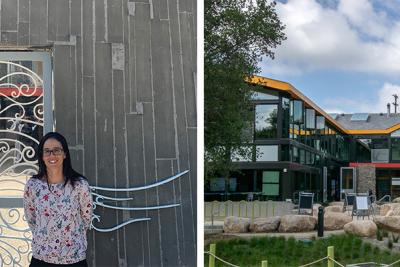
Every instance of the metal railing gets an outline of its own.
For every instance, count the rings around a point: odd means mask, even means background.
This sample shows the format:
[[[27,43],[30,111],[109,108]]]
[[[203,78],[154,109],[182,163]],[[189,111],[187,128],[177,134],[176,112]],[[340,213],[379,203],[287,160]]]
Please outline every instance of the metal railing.
[[[223,219],[229,216],[234,216],[250,218],[255,219],[253,218],[265,217],[280,216],[284,215],[291,214],[294,207],[294,203],[279,201],[226,201],[222,202],[216,201],[210,202],[204,202],[204,214],[205,220],[214,220]]]
[[[380,199],[375,202],[381,203],[384,202],[385,199],[389,199],[388,200],[387,202],[391,202],[391,195],[386,195],[384,196]]]

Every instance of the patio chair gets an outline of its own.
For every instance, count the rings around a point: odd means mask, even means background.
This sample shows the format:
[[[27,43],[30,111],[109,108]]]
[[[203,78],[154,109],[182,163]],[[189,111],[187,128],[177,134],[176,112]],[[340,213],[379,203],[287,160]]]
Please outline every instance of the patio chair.
[[[357,218],[361,216],[362,216],[363,220],[365,216],[370,216],[371,207],[368,196],[362,195],[364,196],[356,196],[353,206],[352,217],[353,219],[353,216],[357,216]]]
[[[343,212],[352,211],[352,207],[354,203],[356,197],[356,193],[345,193],[345,196],[343,208]]]
[[[309,214],[312,216],[313,216],[313,207],[314,193],[299,192],[299,199],[298,210],[298,214]],[[307,213],[307,209],[308,210],[312,211],[309,213]]]

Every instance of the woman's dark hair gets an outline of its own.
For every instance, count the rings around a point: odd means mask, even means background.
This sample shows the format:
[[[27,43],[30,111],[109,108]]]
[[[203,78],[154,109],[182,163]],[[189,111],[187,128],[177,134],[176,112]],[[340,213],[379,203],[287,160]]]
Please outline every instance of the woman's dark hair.
[[[39,169],[37,174],[33,176],[33,178],[40,179],[47,177],[47,171],[46,166],[43,160],[43,151],[44,143],[49,139],[54,139],[61,143],[65,155],[65,159],[63,161],[63,174],[66,180],[64,186],[69,182],[73,185],[82,178],[87,179],[83,175],[77,172],[72,168],[71,163],[70,155],[68,145],[66,139],[60,133],[54,132],[49,132],[41,139],[37,149],[37,153]]]

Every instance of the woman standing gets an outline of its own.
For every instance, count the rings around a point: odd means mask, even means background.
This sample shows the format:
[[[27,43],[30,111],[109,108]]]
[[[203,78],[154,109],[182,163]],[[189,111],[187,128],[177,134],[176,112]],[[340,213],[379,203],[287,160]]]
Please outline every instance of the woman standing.
[[[92,212],[92,200],[89,185],[86,178],[74,170],[71,165],[70,154],[66,140],[61,134],[54,132],[49,132],[40,141],[37,152],[39,167],[38,173],[27,181],[24,192],[24,208],[27,221],[33,235],[32,244],[32,254],[31,267],[42,266],[87,266],[86,258],[87,240],[86,235],[91,222]]]

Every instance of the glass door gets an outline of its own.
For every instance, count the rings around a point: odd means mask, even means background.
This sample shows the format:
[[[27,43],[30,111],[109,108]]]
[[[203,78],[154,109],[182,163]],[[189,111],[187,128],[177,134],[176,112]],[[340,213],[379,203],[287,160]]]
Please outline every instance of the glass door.
[[[356,181],[355,168],[351,167],[341,167],[340,176],[340,185],[341,199],[344,199],[344,194],[347,193],[356,193]]]

